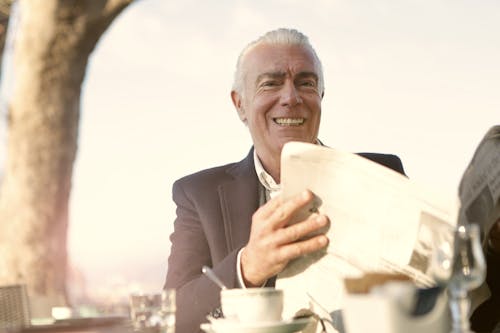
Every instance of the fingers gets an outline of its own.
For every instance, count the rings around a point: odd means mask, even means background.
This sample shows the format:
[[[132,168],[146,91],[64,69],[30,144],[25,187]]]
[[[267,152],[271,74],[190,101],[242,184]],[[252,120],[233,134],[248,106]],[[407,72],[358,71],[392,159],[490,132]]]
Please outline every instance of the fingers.
[[[286,200],[280,195],[274,198],[258,209],[254,216],[255,220],[265,220],[265,226],[272,229],[278,228],[286,225],[289,220],[296,211],[305,206],[315,197],[313,195],[308,189],[298,194],[291,198]]]
[[[308,190],[306,190],[285,201],[282,196],[283,195],[279,195],[269,201],[258,210],[263,218],[268,217],[276,213],[276,209],[283,209],[284,212],[292,210],[297,207],[302,206],[306,204],[313,199],[313,194]]]
[[[275,242],[278,244],[287,244],[295,242],[303,238],[312,233],[321,229],[329,224],[328,218],[324,215],[316,214],[312,214],[308,219],[302,222],[283,228],[279,229],[275,234]]]
[[[279,245],[275,260],[278,262],[287,262],[298,257],[317,251],[327,246],[329,242],[329,240],[327,236],[323,234],[317,235],[305,239],[303,238],[323,228],[329,224],[329,219],[324,215],[314,214],[307,219],[307,220],[279,230],[275,233],[276,237],[275,241]]]
[[[277,258],[278,261],[287,262],[298,257],[315,252],[327,246],[329,242],[328,237],[322,234],[303,241],[293,243],[280,247],[279,252],[279,258]]]

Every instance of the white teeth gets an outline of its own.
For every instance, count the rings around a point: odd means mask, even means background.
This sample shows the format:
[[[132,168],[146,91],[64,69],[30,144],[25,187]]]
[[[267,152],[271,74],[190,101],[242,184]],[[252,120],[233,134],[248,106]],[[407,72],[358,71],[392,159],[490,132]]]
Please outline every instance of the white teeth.
[[[304,123],[304,118],[274,118],[275,123],[282,126],[298,126]]]

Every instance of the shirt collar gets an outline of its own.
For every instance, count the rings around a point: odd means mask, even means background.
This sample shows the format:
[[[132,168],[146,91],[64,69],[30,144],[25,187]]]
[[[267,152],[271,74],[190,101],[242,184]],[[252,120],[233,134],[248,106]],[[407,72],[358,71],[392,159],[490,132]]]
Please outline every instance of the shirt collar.
[[[257,154],[254,148],[254,164],[256,172],[257,175],[260,182],[264,187],[265,189],[271,193],[274,193],[279,191],[281,187],[280,188],[280,184],[277,184],[270,174],[267,173],[262,165],[260,160],[257,155]]]

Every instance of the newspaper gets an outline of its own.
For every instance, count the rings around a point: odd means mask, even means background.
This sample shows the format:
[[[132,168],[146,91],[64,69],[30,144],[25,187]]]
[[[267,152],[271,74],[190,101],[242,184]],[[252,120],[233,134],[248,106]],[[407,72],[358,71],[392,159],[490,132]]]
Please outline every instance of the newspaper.
[[[331,314],[341,308],[344,289],[343,279],[372,271],[398,272],[408,275],[419,285],[431,285],[433,281],[429,273],[433,233],[448,233],[453,227],[458,207],[458,199],[442,195],[420,186],[403,175],[358,155],[331,148],[306,143],[290,142],[284,146],[282,154],[282,169],[281,174],[283,195],[286,199],[308,188],[316,195],[313,204],[297,215],[297,221],[314,211],[318,211],[329,216],[331,223],[326,233],[331,241],[325,251],[302,257],[290,263],[283,272],[278,275],[276,286],[285,290],[285,300],[284,317],[291,317],[299,308],[311,308],[311,304]]]
[[[392,170],[358,155],[323,146],[294,142],[285,145],[282,152],[281,173],[283,197],[288,198],[308,188],[315,194],[315,201],[298,215],[293,223],[316,211],[329,216],[331,223],[326,233],[331,242],[324,251],[302,257],[291,262],[277,278],[276,287],[285,290],[284,318],[291,318],[301,309],[308,309],[323,318],[331,318],[334,327],[342,326],[340,312],[345,291],[344,278],[360,276],[367,272],[396,272],[404,274],[414,280],[417,285],[426,286],[434,283],[430,260],[434,242],[437,238],[450,237],[457,223],[475,222],[481,224],[483,230],[488,230],[499,215],[500,173],[500,126],[495,126],[487,134],[478,147],[474,156],[461,181],[459,193],[460,199],[423,186]],[[336,332],[335,328],[327,328],[327,332]]]

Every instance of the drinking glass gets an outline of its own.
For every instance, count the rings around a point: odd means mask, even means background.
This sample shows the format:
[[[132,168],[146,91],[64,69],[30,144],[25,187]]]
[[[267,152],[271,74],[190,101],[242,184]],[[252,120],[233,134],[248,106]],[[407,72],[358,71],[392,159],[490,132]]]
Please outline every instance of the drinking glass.
[[[474,224],[460,225],[455,232],[454,247],[454,253],[452,263],[450,279],[448,283],[448,290],[450,298],[450,307],[452,318],[452,333],[467,333],[471,332],[469,325],[470,300],[468,298],[468,291],[472,290],[478,287],[483,283],[486,273],[486,266],[480,240],[480,231],[478,225]]]
[[[175,294],[175,290],[171,289],[167,289],[159,293],[146,294],[144,293],[136,293],[130,295],[130,310],[132,323],[135,331],[145,333],[175,333],[175,315],[176,309]]]

